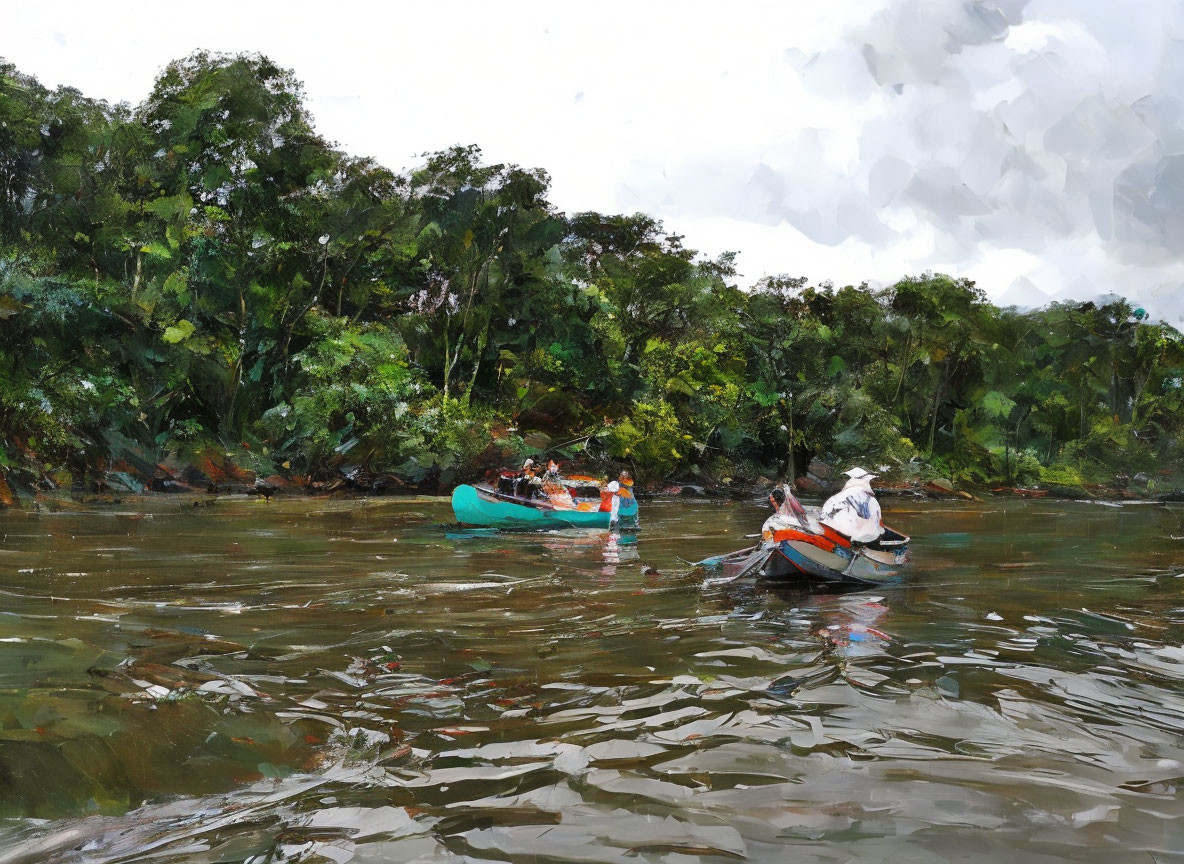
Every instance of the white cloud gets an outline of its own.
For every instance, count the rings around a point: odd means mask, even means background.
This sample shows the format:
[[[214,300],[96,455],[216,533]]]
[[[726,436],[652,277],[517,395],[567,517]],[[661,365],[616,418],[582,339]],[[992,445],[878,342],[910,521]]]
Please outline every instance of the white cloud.
[[[164,64],[197,48],[265,53],[303,78],[320,130],[352,153],[372,155],[396,169],[413,165],[418,153],[459,143],[479,143],[489,159],[541,166],[553,174],[553,199],[563,210],[642,210],[653,213],[707,254],[737,249],[747,279],[781,271],[841,282],[884,281],[931,268],[976,278],[994,297],[1043,299],[1124,291],[1172,320],[1184,312],[1184,96],[1184,17],[1177,2],[1145,0],[1136,11],[1108,0],[867,0],[821,4],[608,3],[590,7],[548,3],[489,4],[235,3],[213,0],[177,13],[156,3],[23,5],[7,10],[0,54],[50,84],[68,83],[107,99],[139,102]]]

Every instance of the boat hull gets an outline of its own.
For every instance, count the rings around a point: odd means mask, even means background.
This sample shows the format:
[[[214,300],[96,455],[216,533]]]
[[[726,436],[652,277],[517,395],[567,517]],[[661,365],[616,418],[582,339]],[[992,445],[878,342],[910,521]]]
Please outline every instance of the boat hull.
[[[908,562],[907,538],[890,530],[885,533],[889,539],[883,544],[853,545],[843,536],[826,528],[823,534],[792,530],[776,532],[770,554],[761,571],[767,577],[778,579],[870,585],[897,582],[901,577],[901,570]]]
[[[504,528],[563,528],[572,527],[609,528],[610,513],[596,509],[584,510],[558,509],[540,504],[535,506],[524,502],[507,500],[491,492],[484,492],[471,485],[460,485],[453,491],[452,506],[457,521],[462,525]],[[636,526],[638,509],[636,499],[621,502],[617,522],[623,526]]]

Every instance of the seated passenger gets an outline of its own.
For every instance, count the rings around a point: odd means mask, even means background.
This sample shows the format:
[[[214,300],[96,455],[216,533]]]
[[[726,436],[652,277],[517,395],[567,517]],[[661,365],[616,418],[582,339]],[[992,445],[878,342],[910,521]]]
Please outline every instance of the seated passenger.
[[[608,483],[602,496],[602,510],[606,509],[604,505],[607,496],[608,509],[610,513],[609,528],[615,528],[619,520],[619,512],[622,502],[632,498],[632,491],[633,481],[629,471],[624,470],[619,473],[618,479]]]
[[[548,461],[545,473],[543,474],[542,479],[545,491],[549,492],[553,490],[558,491],[563,488],[562,481],[559,470],[559,465],[555,459],[551,457]]]
[[[523,464],[522,468],[515,482],[515,494],[519,497],[530,499],[535,491],[536,481],[536,472],[535,463],[532,458],[527,458]]]
[[[841,491],[827,500],[823,506],[820,522],[858,543],[869,543],[880,537],[883,532],[881,510],[869,482],[876,476],[858,467],[843,472],[850,478]]]
[[[571,495],[562,481],[559,471],[559,465],[553,457],[548,462],[546,471],[540,479],[541,490],[554,506],[563,509],[574,509],[576,505]]]
[[[768,498],[770,504],[775,510],[774,514],[767,519],[762,527],[762,538],[771,539],[773,532],[793,528],[804,528],[812,531],[804,509],[793,494],[792,490],[787,485],[783,484],[774,488]]]

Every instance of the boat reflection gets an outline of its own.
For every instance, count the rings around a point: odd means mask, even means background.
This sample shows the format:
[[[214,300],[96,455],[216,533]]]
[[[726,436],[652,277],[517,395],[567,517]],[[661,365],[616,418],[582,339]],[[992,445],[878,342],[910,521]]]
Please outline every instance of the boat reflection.
[[[825,647],[846,658],[882,654],[893,639],[882,629],[883,621],[890,611],[882,596],[863,594],[851,594],[843,597],[821,616],[824,623],[815,633]]]
[[[637,545],[637,535],[633,533],[623,533],[616,531],[609,531],[605,538],[603,552],[604,565],[601,569],[601,573],[606,576],[615,576],[619,565],[639,560],[639,553]]]

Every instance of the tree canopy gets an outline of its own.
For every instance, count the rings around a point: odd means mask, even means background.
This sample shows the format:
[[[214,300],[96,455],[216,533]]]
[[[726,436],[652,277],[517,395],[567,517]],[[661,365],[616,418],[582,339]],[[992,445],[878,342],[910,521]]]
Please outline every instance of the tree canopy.
[[[202,53],[170,63],[140,106],[110,105],[69,88],[49,89],[0,60],[0,470],[23,472],[38,486],[101,482],[119,472],[111,442],[132,442],[150,463],[206,448],[235,451],[264,472],[325,478],[351,472],[448,483],[508,454],[554,450],[563,457],[629,464],[643,480],[799,475],[814,458],[985,483],[1080,483],[1142,472],[1159,482],[1178,466],[1183,419],[1184,345],[1179,332],[1123,300],[1059,303],[1035,311],[994,307],[969,280],[926,272],[877,290],[779,275],[742,290],[731,253],[703,256],[649,215],[558,212],[544,170],[486,162],[474,145],[433,153],[407,175],[341,151],[317,133],[296,75],[261,56]]]

